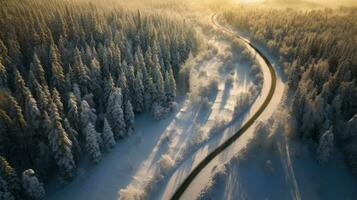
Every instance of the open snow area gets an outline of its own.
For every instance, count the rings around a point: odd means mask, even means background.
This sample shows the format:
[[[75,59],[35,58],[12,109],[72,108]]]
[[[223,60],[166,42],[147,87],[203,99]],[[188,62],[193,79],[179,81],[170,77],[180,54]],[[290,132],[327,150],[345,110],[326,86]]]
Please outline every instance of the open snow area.
[[[283,129],[287,115],[277,112],[273,118],[264,124],[260,124],[259,128],[255,132],[256,136],[250,140],[248,145],[234,156],[228,163],[216,165],[213,172],[214,176],[201,194],[199,199],[224,199],[228,200],[239,199],[329,199],[354,199],[357,195],[356,187],[357,181],[355,177],[351,175],[342,159],[340,153],[336,152],[334,157],[329,165],[319,165],[307,144],[300,141],[294,140],[287,136],[288,131]]]
[[[52,188],[47,199],[67,199],[132,199],[159,198],[164,192],[159,185],[165,185],[171,175],[185,169],[186,173],[210,151],[235,132],[245,115],[237,109],[242,102],[242,96],[249,96],[253,87],[253,80],[250,66],[240,64],[230,41],[210,35],[205,37],[208,50],[191,62],[190,88],[191,92],[187,95],[179,98],[177,110],[161,121],[156,121],[150,116],[145,114],[136,118],[136,133],[132,136],[119,142],[112,152],[103,157],[101,164],[96,166],[82,166],[79,176],[70,184],[59,188]],[[170,181],[163,199],[167,198],[173,191],[168,189],[174,185]],[[265,92],[257,97],[253,105],[258,104]],[[248,106],[254,102],[242,103]],[[254,97],[250,96],[249,101],[254,101]],[[247,114],[249,115],[254,110],[248,110]]]

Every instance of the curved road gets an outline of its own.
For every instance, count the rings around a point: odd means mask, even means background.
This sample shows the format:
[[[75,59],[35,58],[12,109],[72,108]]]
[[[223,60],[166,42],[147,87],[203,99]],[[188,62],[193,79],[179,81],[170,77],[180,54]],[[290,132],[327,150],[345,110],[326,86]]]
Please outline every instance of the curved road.
[[[232,136],[214,150],[197,165],[185,179],[182,183],[177,189],[171,198],[171,200],[176,200],[180,199],[183,194],[193,181],[204,168],[216,157],[226,149],[242,135],[246,131],[250,128],[267,107],[271,101],[275,92],[277,79],[275,71],[271,63],[263,53],[248,40],[238,35],[233,31],[229,29],[218,24],[215,20],[216,14],[212,14],[211,19],[212,23],[218,28],[227,33],[233,35],[237,38],[241,40],[247,45],[254,49],[257,54],[262,58],[267,66],[268,66],[271,77],[271,85],[267,96],[263,103],[252,117]]]

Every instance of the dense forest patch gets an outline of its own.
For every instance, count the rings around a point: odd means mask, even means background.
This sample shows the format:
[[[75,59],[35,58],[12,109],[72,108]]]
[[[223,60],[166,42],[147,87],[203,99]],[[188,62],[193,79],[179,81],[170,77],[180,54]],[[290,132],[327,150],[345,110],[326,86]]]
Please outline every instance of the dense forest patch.
[[[179,18],[157,15],[123,9],[111,1],[98,3],[94,1],[63,1],[31,0],[27,1],[10,0],[1,2],[0,13],[0,169],[1,196],[7,199],[36,198],[43,196],[36,176],[43,182],[53,175],[60,175],[64,181],[72,180],[76,173],[76,166],[85,155],[96,163],[100,161],[103,152],[112,149],[117,140],[134,132],[134,114],[149,111],[158,119],[173,108],[176,95],[176,86],[181,66],[188,58],[190,54],[195,54],[197,50],[197,37],[192,27]],[[23,173],[23,180],[31,180],[35,188],[27,189],[20,185],[16,172],[21,172],[29,168],[34,169]]]

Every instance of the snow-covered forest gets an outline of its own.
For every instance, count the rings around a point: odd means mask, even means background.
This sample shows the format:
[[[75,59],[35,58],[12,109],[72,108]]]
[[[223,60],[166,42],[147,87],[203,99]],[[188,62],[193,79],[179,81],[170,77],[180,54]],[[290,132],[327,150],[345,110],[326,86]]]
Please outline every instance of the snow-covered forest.
[[[345,155],[345,159],[353,172],[357,174],[357,102],[353,99],[357,99],[357,42],[356,38],[357,28],[357,13],[355,8],[342,7],[338,9],[321,9],[312,11],[288,9],[271,9],[239,7],[224,12],[223,17],[231,26],[246,33],[253,40],[264,47],[276,57],[288,77],[289,92],[291,93],[290,105],[288,109],[295,120],[294,124],[296,136],[312,144],[318,161],[328,164],[329,157],[334,147],[341,149]]]
[[[352,199],[357,195],[357,91],[357,8],[348,0],[206,0],[0,0],[0,200],[55,200],[72,199],[85,200],[110,199],[131,200],[162,199]]]
[[[160,119],[174,108],[177,89],[176,81],[180,75],[180,67],[190,55],[196,53],[197,37],[191,26],[182,20],[174,17],[151,14],[144,11],[124,9],[111,1],[101,2],[29,0],[31,1],[10,0],[0,2],[0,160],[0,199],[42,198],[45,194],[38,180],[44,182],[58,175],[64,183],[70,181],[76,174],[76,168],[85,157],[96,163],[100,162],[102,155],[115,146],[117,141],[134,132],[134,115],[149,111],[156,119]],[[22,181],[20,175],[23,170]]]

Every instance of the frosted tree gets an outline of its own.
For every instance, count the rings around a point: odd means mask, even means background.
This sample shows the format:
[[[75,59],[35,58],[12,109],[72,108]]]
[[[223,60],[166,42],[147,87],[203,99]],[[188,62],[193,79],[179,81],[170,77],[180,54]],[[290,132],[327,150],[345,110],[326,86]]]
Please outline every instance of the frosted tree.
[[[36,128],[39,126],[40,112],[37,106],[37,102],[36,101],[33,97],[31,92],[27,86],[26,86],[24,81],[22,78],[21,74],[16,69],[15,73],[16,83],[16,88],[21,99],[22,104],[25,106],[25,114],[26,118],[30,121],[32,125]]]
[[[164,80],[161,71],[161,67],[158,58],[158,56],[154,56],[154,65],[152,68],[152,80],[154,81],[155,89],[153,96],[153,101],[159,104],[160,104],[164,103],[166,99],[164,89]]]
[[[42,65],[41,64],[41,63],[36,53],[35,53],[33,57],[33,61],[30,65],[30,69],[33,71],[36,78],[40,83],[41,85],[46,84],[47,84],[45,76],[45,72]]]
[[[156,92],[156,90],[154,84],[152,80],[152,78],[148,73],[147,76],[144,76],[144,84],[145,88],[144,99],[144,105],[146,110],[150,110],[151,107],[154,99],[154,95]]]
[[[135,118],[132,106],[130,102],[131,101],[127,101],[125,105],[125,120],[126,124],[127,134],[129,134],[129,135],[134,132],[134,119],[135,121],[134,116]]]
[[[68,100],[68,104],[67,109],[68,107],[67,117],[70,123],[78,130],[79,130],[80,126],[78,126],[79,118],[79,110],[77,105],[78,105],[77,99],[73,93],[71,91],[68,95],[69,99]]]
[[[2,63],[0,59],[0,89],[4,89],[7,88],[8,84],[7,86],[7,79],[8,77],[7,72],[5,67]]]
[[[46,88],[42,87],[37,81],[36,79],[34,84],[35,88],[35,94],[34,94],[37,101],[38,108],[42,111],[47,109],[49,104],[49,98],[44,91],[48,88]]]
[[[91,108],[87,102],[86,100],[82,100],[81,105],[81,112],[80,117],[81,115],[81,120],[82,128],[86,128],[88,125],[89,124],[95,124],[97,117],[95,113],[95,109]],[[102,144],[102,140],[100,134],[101,133],[96,132],[95,131],[98,143],[98,144]]]
[[[53,87],[57,88],[61,93],[63,96],[65,89],[65,77],[64,73],[63,68],[60,62],[60,55],[59,51],[55,45],[56,44],[52,44],[50,50],[51,59],[51,63],[52,81],[51,79],[52,87]]]
[[[95,129],[93,124],[89,122],[86,127],[85,130],[86,148],[93,162],[97,163],[100,162],[101,158],[101,154],[99,144],[97,138],[98,133],[97,132]]]
[[[67,118],[65,118],[63,123],[65,131],[67,132],[69,138],[72,142],[73,154],[75,157],[77,162],[78,161],[82,153],[81,145],[80,144],[78,139],[77,139],[79,136],[78,132],[74,129],[72,128]]]
[[[42,183],[40,183],[33,169],[28,169],[24,171],[22,175],[22,185],[27,195],[32,199],[37,200],[44,199],[45,195],[45,191]]]
[[[73,67],[73,76],[74,82],[79,83],[81,91],[82,92],[85,94],[87,93],[88,86],[90,79],[87,73],[87,67],[83,64],[80,52],[78,48],[76,48],[74,52],[74,63],[72,67]]]
[[[15,198],[11,192],[10,191],[8,187],[8,184],[1,175],[0,177],[0,200],[15,200]]]
[[[61,116],[62,116],[64,111],[64,107],[62,101],[61,102],[61,97],[57,89],[55,87],[52,91],[52,99],[53,101],[56,105],[57,109]]]
[[[136,112],[140,112],[144,111],[144,96],[145,90],[144,92],[143,78],[142,74],[139,70],[137,74],[137,75],[134,81],[136,82],[134,82],[135,104],[135,110]]]
[[[169,103],[174,102],[176,97],[176,84],[171,67],[169,64],[168,70],[165,73],[165,92],[168,104]]]
[[[20,186],[20,182],[15,170],[7,161],[4,157],[0,156],[0,178],[2,178],[4,182],[1,184],[5,184],[4,187],[6,186],[6,190],[10,193],[15,195],[20,192],[21,187]]]
[[[332,130],[328,130],[320,137],[318,146],[317,151],[317,158],[320,163],[325,163],[329,160],[331,155],[333,151],[334,145],[334,136]]]
[[[123,101],[121,92],[120,88],[114,88],[112,92],[109,97],[107,109],[107,117],[110,124],[114,133],[116,138],[123,137],[125,134],[126,126],[124,117],[124,113],[122,107],[122,101]]]
[[[111,75],[110,74],[108,79],[104,84],[104,94],[103,101],[105,105],[106,105],[110,95],[112,91],[115,86],[113,79]]]
[[[83,128],[87,126],[90,123],[95,124],[96,120],[97,117],[95,113],[95,109],[92,109],[89,105],[86,100],[82,100],[81,105],[81,111],[80,115],[81,119],[81,123]]]
[[[108,151],[112,149],[115,145],[116,144],[112,130],[106,118],[104,120],[103,134],[102,135],[103,140],[103,144],[106,150]]]
[[[127,67],[128,67],[125,61],[125,59],[122,64],[122,69],[119,70],[119,76],[117,82],[117,86],[122,89],[121,90],[123,97],[126,100],[130,100],[130,98],[131,98],[129,89],[128,82],[127,78],[123,70],[124,69]]]
[[[75,96],[77,100],[77,102],[81,102],[82,100],[82,96],[80,88],[78,84],[74,83],[73,86],[73,93]]]
[[[64,129],[61,123],[61,119],[59,114],[55,103],[51,101],[50,106],[50,111],[51,125],[51,130],[48,136],[49,143],[52,150],[57,164],[65,180],[69,180],[74,176],[75,164],[73,158],[72,152],[71,151],[72,147],[72,143]]]
[[[98,94],[101,89],[100,88],[100,84],[102,80],[100,68],[100,64],[99,63],[96,59],[97,58],[93,58],[90,63],[89,73],[90,79],[90,90],[94,92],[96,94]]]

